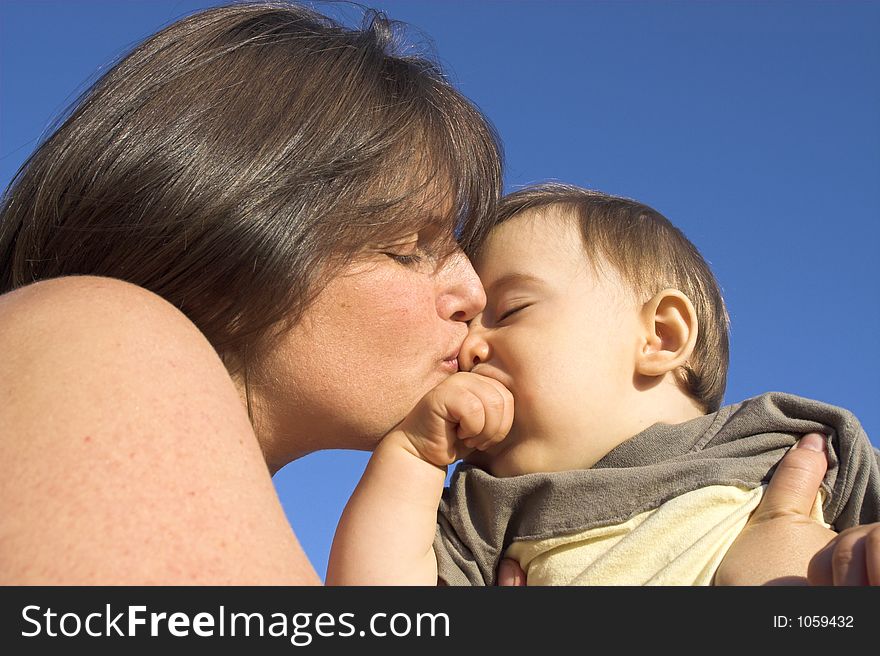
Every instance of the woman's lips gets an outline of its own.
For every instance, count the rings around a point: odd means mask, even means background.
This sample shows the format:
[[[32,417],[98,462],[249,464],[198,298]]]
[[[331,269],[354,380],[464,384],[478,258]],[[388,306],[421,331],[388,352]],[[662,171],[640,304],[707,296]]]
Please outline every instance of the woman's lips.
[[[451,358],[447,358],[441,361],[441,368],[451,373],[455,373],[459,371],[458,357],[456,355]]]

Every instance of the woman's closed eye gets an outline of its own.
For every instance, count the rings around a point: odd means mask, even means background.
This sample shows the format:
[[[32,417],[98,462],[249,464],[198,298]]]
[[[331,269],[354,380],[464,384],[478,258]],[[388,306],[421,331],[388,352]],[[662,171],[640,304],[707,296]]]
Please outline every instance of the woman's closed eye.
[[[425,258],[427,254],[422,245],[418,242],[417,238],[410,238],[405,241],[387,245],[381,250],[382,254],[386,256],[401,265],[409,267],[414,267],[420,264]]]
[[[421,263],[423,257],[419,252],[406,254],[387,252],[385,254],[393,260],[398,263],[405,266],[414,266]]]
[[[403,266],[415,268],[427,261],[432,261],[436,259],[432,244],[417,235],[414,235],[406,240],[398,243],[386,245],[382,252],[383,254],[399,264]]]

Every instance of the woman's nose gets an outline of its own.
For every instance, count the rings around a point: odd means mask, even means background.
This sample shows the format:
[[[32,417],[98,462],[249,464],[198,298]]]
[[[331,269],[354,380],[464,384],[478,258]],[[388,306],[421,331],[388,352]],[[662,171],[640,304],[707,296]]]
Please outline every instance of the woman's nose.
[[[438,296],[438,310],[442,317],[458,321],[470,321],[485,308],[486,296],[483,286],[470,261],[463,252],[459,251],[450,256],[444,267],[442,278],[442,288]]]
[[[461,347],[458,358],[459,368],[463,371],[471,371],[476,365],[489,360],[490,354],[490,349],[482,328],[475,326],[472,323]]]

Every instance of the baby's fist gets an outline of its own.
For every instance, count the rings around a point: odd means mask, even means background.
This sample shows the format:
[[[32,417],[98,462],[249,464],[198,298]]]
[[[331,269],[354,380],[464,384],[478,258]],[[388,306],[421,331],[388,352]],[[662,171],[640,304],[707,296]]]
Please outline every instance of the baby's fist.
[[[423,459],[437,466],[446,466],[467,455],[474,450],[485,450],[504,439],[511,428],[514,413],[512,393],[497,380],[472,373],[460,372],[451,376],[425,395],[413,410],[398,427]]]

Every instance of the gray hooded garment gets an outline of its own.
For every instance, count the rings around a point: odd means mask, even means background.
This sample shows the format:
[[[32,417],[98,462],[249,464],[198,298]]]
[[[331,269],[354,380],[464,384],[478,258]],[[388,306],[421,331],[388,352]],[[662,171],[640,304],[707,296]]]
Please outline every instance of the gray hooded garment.
[[[621,523],[682,494],[711,485],[733,485],[751,489],[769,481],[776,464],[801,435],[811,432],[828,434],[829,467],[822,486],[827,494],[823,509],[826,522],[838,531],[856,525],[880,521],[880,451],[872,447],[856,416],[843,408],[787,394],[772,392],[678,425],[656,424],[616,447],[590,469],[499,478],[462,462],[455,471],[441,501],[434,545],[441,579],[450,585],[494,585],[496,569],[506,549],[515,541],[543,539]]]

